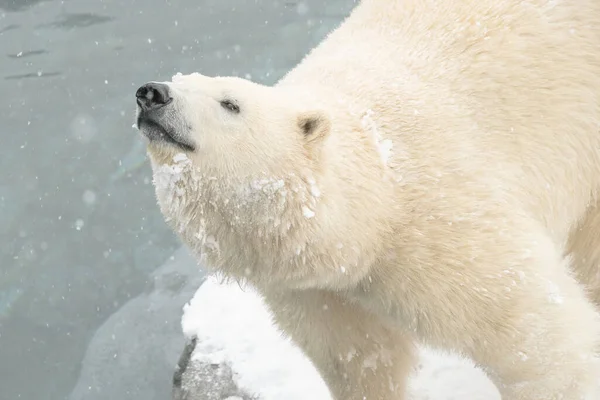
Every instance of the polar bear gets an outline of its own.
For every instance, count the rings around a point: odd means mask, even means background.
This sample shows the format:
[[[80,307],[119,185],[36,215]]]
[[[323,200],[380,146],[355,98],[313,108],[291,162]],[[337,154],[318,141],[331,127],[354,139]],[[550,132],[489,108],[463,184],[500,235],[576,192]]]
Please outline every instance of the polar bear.
[[[181,239],[214,270],[229,278],[249,283],[262,293],[280,329],[292,338],[319,370],[336,400],[405,400],[407,378],[415,362],[415,342],[458,353],[473,359],[494,381],[505,400],[586,400],[600,398],[594,387],[599,379],[600,315],[594,303],[600,301],[600,202],[600,1],[592,0],[573,2],[549,0],[362,0],[346,20],[273,87],[234,77],[210,77],[199,74],[177,75],[169,82],[150,82],[137,89],[137,126],[146,138],[160,210]]]

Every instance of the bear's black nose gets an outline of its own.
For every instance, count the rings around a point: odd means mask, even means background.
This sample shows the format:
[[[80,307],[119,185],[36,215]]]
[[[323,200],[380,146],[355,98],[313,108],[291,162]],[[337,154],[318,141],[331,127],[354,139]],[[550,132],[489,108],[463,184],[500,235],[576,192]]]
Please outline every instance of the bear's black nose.
[[[169,93],[169,88],[167,84],[151,82],[143,85],[136,92],[137,103],[144,109],[148,110],[149,109],[156,108],[166,104],[171,100]]]

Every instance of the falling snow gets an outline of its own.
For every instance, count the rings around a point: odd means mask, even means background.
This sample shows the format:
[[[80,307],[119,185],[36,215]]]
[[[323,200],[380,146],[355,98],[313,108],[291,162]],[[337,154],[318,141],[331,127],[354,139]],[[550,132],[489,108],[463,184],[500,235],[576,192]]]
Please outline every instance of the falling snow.
[[[81,113],[76,116],[71,122],[70,127],[71,136],[77,140],[82,143],[87,143],[91,141],[97,134],[98,130],[96,122],[94,118],[90,115],[85,113]]]
[[[75,227],[78,231],[82,229],[84,226],[84,221],[81,219],[77,219],[75,222]]]
[[[86,205],[91,206],[96,203],[96,195],[93,191],[89,190],[87,190],[83,193],[82,198],[83,201]]]

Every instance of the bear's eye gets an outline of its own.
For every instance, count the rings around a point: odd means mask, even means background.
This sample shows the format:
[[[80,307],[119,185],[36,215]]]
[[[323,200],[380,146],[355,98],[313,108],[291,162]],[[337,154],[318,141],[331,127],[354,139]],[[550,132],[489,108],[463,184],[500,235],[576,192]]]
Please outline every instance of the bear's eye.
[[[230,100],[222,100],[220,103],[222,107],[231,112],[236,113],[236,114],[240,112],[240,109],[238,105],[232,101]]]

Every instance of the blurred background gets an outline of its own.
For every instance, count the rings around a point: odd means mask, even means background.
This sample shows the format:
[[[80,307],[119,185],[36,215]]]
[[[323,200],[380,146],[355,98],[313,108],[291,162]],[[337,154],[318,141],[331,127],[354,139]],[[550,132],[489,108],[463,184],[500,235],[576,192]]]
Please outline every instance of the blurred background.
[[[0,339],[0,400],[75,400],[114,399],[145,400],[169,399],[172,372],[183,346],[180,322],[182,308],[202,282],[203,273],[164,223],[155,200],[143,141],[132,128],[135,89],[148,80],[169,80],[173,74],[197,71],[207,75],[237,75],[270,85],[277,81],[350,12],[355,0],[0,0]]]

